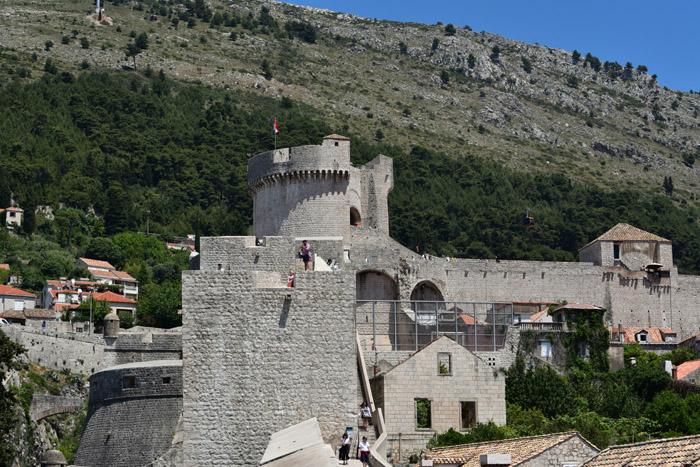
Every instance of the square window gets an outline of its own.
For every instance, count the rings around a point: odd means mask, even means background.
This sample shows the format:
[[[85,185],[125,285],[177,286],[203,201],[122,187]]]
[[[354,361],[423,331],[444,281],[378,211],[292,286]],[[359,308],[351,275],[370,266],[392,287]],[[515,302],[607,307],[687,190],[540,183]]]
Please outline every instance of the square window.
[[[432,425],[431,420],[431,401],[427,399],[415,399],[416,415],[416,425],[417,429],[430,429]]]
[[[165,384],[170,384],[171,380],[171,377],[167,376],[169,377],[163,377],[162,379],[162,383]]]
[[[130,388],[134,388],[136,387],[135,380],[135,376],[125,376],[123,382],[123,388],[125,389]]]
[[[451,353],[438,353],[438,375],[452,375],[451,368]]]
[[[460,401],[461,427],[462,430],[470,429],[476,425],[476,402],[470,401]]]
[[[552,357],[551,350],[551,342],[540,342],[540,349],[541,357],[548,358]]]

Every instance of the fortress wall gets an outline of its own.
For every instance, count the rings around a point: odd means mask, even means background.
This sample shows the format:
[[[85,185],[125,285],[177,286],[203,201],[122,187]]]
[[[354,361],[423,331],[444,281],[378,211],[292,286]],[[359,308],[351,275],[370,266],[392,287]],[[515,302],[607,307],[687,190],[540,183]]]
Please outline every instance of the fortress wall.
[[[245,271],[219,273],[206,271],[183,271],[183,346],[185,394],[184,399],[184,465],[258,465],[271,433],[313,416],[318,418],[325,442],[334,443],[346,427],[354,425],[357,408],[357,371],[355,363],[354,276],[353,272],[298,272],[296,288],[255,288],[253,273]]]
[[[346,170],[351,167],[350,158],[349,143],[340,143],[337,147],[325,140],[321,145],[311,145],[289,148],[284,148],[266,152],[253,156],[248,162],[248,174],[247,179],[249,185],[254,182],[270,176],[286,173],[322,170]]]
[[[338,261],[340,267],[343,268],[343,237],[263,237],[261,246],[255,246],[255,237],[240,237],[201,237],[200,271],[218,272],[218,264],[222,264],[223,272],[250,271],[261,271],[276,272],[280,274],[279,278],[286,286],[286,278],[289,271],[296,269],[299,249],[304,239],[308,240],[312,248],[312,254],[318,254],[325,260],[330,258]]]
[[[174,435],[182,410],[182,361],[160,361],[121,365],[97,372],[90,379],[90,401],[86,422],[76,458],[76,465],[110,467],[147,465],[160,457],[172,446]]]
[[[1,330],[13,341],[25,347],[27,359],[54,370],[60,371],[66,368],[77,374],[89,375],[99,370],[105,366],[105,357],[104,353],[105,343],[99,336],[81,336],[57,333],[12,325],[10,326],[3,326]]]
[[[669,306],[673,311],[671,316],[672,322],[669,326],[678,332],[678,341],[682,340],[695,334],[700,330],[700,276],[690,275],[680,275],[672,273],[673,286],[670,288],[668,300]]]
[[[59,333],[12,325],[1,328],[13,341],[22,345],[27,349],[26,355],[29,360],[58,371],[66,368],[77,374],[89,375],[106,368],[123,363],[170,359],[178,360],[182,358],[182,339],[180,333],[166,333],[140,334],[120,333],[117,339],[104,340],[101,335],[88,335]]]
[[[345,175],[330,174],[297,178],[283,178],[254,192],[254,234],[259,237],[267,235],[310,236],[314,235],[342,236],[349,227],[349,208],[347,199],[348,179]]]

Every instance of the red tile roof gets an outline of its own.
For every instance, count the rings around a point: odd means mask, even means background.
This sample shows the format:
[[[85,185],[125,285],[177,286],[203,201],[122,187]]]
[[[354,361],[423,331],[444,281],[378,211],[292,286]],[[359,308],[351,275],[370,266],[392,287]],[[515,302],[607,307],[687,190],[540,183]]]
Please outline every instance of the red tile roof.
[[[600,236],[583,247],[583,249],[594,243],[600,241],[633,241],[654,242],[671,243],[671,241],[662,237],[653,234],[624,223],[620,223]]]
[[[637,342],[636,335],[645,330],[648,334],[647,343],[653,343],[651,344],[665,343],[664,335],[668,335],[670,334],[674,335],[678,334],[674,330],[665,328],[650,328],[623,328],[622,331],[625,343],[633,343]],[[619,333],[619,328],[613,328],[612,333]]]
[[[127,281],[137,282],[136,279],[131,276],[127,273],[123,271],[114,270],[112,273],[117,276],[120,280]]]
[[[599,450],[576,432],[565,432],[545,435],[469,444],[438,448],[427,453],[425,458],[433,460],[435,465],[450,464],[457,464],[463,467],[480,467],[480,454],[511,454],[511,466],[518,466],[548,450],[564,442],[576,437],[596,451]]]
[[[3,269],[9,271],[9,264],[0,264],[0,269]]]
[[[139,282],[127,273],[122,271],[112,270],[108,271],[92,268],[88,268],[88,270],[94,277],[99,278],[122,281],[133,282]]]
[[[571,310],[597,310],[601,311],[604,309],[594,305],[588,304],[581,304],[571,302],[573,303],[569,303],[557,306],[553,311],[554,312],[564,309]]]
[[[548,311],[548,309],[544,309],[546,310],[543,310],[530,316],[530,322],[535,322],[541,317],[544,315],[546,315]]]
[[[688,361],[681,364],[676,367],[675,380],[681,380],[690,373],[700,368],[700,360],[695,360],[691,361]]]
[[[96,260],[87,258],[82,258],[81,256],[80,261],[81,261],[89,266],[96,267],[100,268],[115,269],[109,262],[100,260]]]
[[[102,293],[97,293],[93,294],[93,298],[98,301],[107,300],[108,303],[127,303],[136,304],[136,301],[110,291]]]
[[[700,453],[700,435],[658,440],[634,444],[611,446],[581,465],[580,467],[656,466],[672,467],[693,466],[699,465]]]
[[[9,207],[5,209],[7,210],[5,211],[10,211],[23,212],[23,209],[16,207]]]
[[[8,286],[4,285],[0,285],[0,295],[8,295],[28,297],[32,297],[37,298],[34,294],[18,289]]]

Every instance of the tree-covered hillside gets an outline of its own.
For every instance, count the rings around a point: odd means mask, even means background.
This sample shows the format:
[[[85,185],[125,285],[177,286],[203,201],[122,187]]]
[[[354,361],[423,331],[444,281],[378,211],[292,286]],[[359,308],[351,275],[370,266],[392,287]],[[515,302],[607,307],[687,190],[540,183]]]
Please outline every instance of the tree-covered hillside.
[[[347,133],[347,128],[332,128],[314,118],[314,109],[288,99],[272,99],[236,91],[215,90],[202,85],[172,82],[165,74],[145,68],[141,73],[82,73],[77,76],[57,69],[33,83],[12,83],[0,90],[0,105],[13,115],[0,121],[0,162],[4,170],[0,183],[1,204],[8,204],[9,189],[23,208],[29,211],[37,205],[72,208],[82,213],[93,208],[106,235],[147,229],[167,237],[192,233],[199,235],[245,234],[251,230],[251,203],[245,181],[248,156],[273,147],[270,118],[276,115],[281,127],[278,146],[318,144],[322,136],[332,132]],[[674,200],[672,190],[665,197],[612,186],[607,190],[580,185],[559,174],[547,175],[516,172],[465,151],[450,158],[427,147],[428,143],[405,151],[399,147],[353,138],[352,151],[355,163],[362,164],[381,152],[395,159],[396,186],[389,199],[392,235],[404,244],[441,255],[542,260],[576,260],[578,249],[618,222],[626,222],[673,240],[678,265],[686,271],[700,272],[700,232],[696,209]],[[79,223],[57,217],[57,240],[66,245],[81,241]],[[522,227],[521,220],[526,208],[532,208],[536,221],[535,227]],[[30,220],[25,229],[28,234],[37,228],[37,220]]]

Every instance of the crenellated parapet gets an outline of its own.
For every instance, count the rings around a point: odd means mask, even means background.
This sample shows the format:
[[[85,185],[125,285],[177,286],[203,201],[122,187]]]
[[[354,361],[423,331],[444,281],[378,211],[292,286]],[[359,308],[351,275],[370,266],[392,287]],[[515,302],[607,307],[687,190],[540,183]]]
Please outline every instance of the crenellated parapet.
[[[253,199],[254,211],[254,233],[256,237],[277,236],[311,237],[320,235],[342,237],[348,240],[354,229],[369,228],[389,233],[388,220],[387,197],[393,186],[393,163],[391,159],[381,155],[362,167],[354,167],[350,161],[350,139],[343,136],[331,135],[323,138],[321,145],[278,149],[257,155],[250,159],[248,165],[248,191]]]

